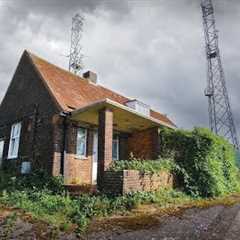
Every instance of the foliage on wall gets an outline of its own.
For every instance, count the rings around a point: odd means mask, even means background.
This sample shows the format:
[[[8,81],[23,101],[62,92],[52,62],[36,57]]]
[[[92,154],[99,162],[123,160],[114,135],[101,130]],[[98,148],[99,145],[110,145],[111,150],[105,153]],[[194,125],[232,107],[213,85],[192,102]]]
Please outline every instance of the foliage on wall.
[[[192,131],[162,129],[161,134],[161,139],[162,157],[167,158],[173,158],[178,166],[178,174],[181,182],[187,192],[199,196],[207,196],[207,197],[223,195],[230,192],[238,191],[240,187],[238,175],[238,169],[236,165],[236,152],[233,146],[227,141],[225,139],[214,134],[208,129],[196,128]]]

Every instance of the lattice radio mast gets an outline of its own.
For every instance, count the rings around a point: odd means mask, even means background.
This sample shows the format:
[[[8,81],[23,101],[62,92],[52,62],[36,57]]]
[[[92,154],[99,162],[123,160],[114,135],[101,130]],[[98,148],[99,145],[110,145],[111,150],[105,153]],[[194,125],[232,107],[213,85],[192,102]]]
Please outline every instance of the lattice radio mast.
[[[82,50],[81,43],[80,43],[82,36],[83,26],[83,22],[84,20],[82,16],[79,15],[81,14],[76,14],[72,19],[71,39],[70,53],[69,58],[69,71],[70,71],[78,75],[83,68],[82,59],[83,61],[83,56],[81,52]]]
[[[215,21],[214,10],[212,0],[201,0],[201,5],[203,16],[203,22],[205,35],[206,47],[206,53],[208,66],[207,77],[207,87],[204,95],[208,97],[209,107],[209,121],[211,130],[215,133],[219,135],[223,136],[227,139],[239,150],[239,144],[236,130],[227,90],[223,68],[221,60],[220,52],[218,44],[218,32],[216,28]]]

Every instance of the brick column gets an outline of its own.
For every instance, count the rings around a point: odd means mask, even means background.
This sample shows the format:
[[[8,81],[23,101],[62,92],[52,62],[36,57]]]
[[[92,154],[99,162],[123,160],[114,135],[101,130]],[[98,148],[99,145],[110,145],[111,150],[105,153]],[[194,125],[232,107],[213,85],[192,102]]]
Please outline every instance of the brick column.
[[[98,139],[98,168],[97,183],[99,188],[101,189],[101,186],[103,181],[104,171],[108,168],[112,161],[112,149],[113,129],[113,114],[112,110],[106,108],[99,111],[99,118]]]

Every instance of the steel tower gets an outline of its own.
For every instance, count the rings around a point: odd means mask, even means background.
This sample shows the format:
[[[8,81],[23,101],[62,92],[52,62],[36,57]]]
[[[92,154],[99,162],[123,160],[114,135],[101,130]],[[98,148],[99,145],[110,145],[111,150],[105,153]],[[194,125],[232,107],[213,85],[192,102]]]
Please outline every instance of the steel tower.
[[[218,44],[218,32],[216,28],[215,21],[214,10],[212,0],[201,0],[201,5],[203,16],[203,22],[205,35],[206,47],[207,65],[208,63],[207,76],[207,87],[204,95],[208,97],[209,109],[209,122],[211,130],[215,133],[219,135],[223,136],[227,139],[239,150],[239,144],[236,130],[227,90],[223,68],[221,60],[220,52]]]
[[[69,58],[69,71],[73,72],[73,73],[77,74],[81,71],[83,67],[82,63],[83,57],[82,52],[81,54],[82,48],[80,42],[81,41],[83,24],[83,17],[78,14],[76,14],[72,19],[71,39],[70,53]]]

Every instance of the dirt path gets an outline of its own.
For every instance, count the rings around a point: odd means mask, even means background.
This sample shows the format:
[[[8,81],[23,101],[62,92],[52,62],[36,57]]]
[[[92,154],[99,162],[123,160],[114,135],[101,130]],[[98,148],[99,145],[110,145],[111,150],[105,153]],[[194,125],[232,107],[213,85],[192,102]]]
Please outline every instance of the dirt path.
[[[160,239],[165,240],[196,240],[200,239],[207,240],[236,240],[240,239],[240,204],[236,204],[233,206],[215,206],[205,209],[201,209],[195,208],[186,210],[182,215],[177,216],[167,216],[157,217],[159,216],[152,217],[152,222],[146,223],[145,228],[142,224],[141,227],[136,226],[136,229],[132,229],[130,221],[130,227],[126,226],[115,226],[115,229],[111,229],[102,231],[100,230],[94,233],[89,234],[86,238],[92,240],[98,239],[107,240],[126,240],[124,239],[133,240],[137,239],[146,240],[156,240]]]

